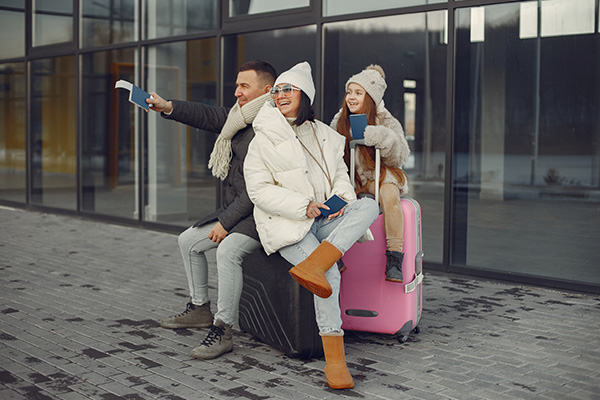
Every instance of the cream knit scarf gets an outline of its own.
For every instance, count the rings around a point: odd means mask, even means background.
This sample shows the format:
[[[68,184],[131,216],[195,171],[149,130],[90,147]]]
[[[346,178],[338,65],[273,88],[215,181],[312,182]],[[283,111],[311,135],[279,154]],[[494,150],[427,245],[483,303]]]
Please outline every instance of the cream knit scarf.
[[[231,140],[237,132],[252,123],[258,112],[263,105],[270,97],[268,92],[247,103],[240,107],[238,101],[230,111],[221,132],[216,141],[207,166],[212,170],[212,175],[224,181],[228,173],[232,156],[231,144]]]

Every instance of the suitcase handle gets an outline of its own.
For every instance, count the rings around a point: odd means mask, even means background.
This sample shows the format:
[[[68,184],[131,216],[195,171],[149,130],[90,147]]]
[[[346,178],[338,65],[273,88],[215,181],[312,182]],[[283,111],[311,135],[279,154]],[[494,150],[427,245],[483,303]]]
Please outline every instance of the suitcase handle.
[[[364,139],[357,139],[349,142],[350,150],[350,178],[353,186],[355,189],[355,149],[356,145],[366,145]],[[376,204],[379,204],[379,191],[380,169],[380,150],[377,148],[375,148],[375,184],[375,198]]]
[[[421,284],[423,279],[423,272],[419,272],[415,275],[415,279],[409,283],[405,285],[404,289],[406,294],[410,293],[415,290],[417,286]]]

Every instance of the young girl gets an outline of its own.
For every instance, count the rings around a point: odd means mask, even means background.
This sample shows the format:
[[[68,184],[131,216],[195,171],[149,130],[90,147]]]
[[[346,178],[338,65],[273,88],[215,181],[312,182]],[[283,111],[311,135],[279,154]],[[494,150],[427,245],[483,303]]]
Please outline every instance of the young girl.
[[[368,125],[365,130],[364,135],[366,146],[357,146],[356,169],[356,193],[375,193],[374,171],[375,167],[375,148],[380,149],[381,158],[380,185],[380,201],[383,211],[387,248],[386,281],[402,282],[403,240],[403,217],[401,205],[401,195],[408,193],[407,177],[401,167],[408,159],[410,152],[401,123],[384,107],[383,96],[387,86],[383,69],[377,65],[372,65],[350,78],[345,85],[346,93],[342,107],[332,120],[331,126],[346,138],[345,162],[349,166],[349,143],[352,139],[349,115],[354,114],[366,114]]]

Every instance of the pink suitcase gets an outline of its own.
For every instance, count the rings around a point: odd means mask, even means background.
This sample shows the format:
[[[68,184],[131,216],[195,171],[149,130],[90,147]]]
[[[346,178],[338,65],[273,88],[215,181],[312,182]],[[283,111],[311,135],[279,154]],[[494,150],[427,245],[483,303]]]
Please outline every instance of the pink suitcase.
[[[418,326],[422,312],[422,257],[421,212],[419,204],[413,199],[403,198],[401,203],[404,217],[404,259],[402,267],[404,283],[389,282],[385,280],[386,256],[386,243],[383,220],[383,215],[379,215],[370,228],[375,238],[374,241],[354,244],[345,254],[342,259],[347,268],[342,274],[340,293],[340,303],[342,314],[342,329],[373,332],[398,335],[399,341],[404,342],[412,330],[418,333]],[[379,151],[376,151],[376,170],[378,171]],[[354,160],[354,147],[351,143],[351,159]],[[351,178],[354,183],[353,166],[351,164]]]

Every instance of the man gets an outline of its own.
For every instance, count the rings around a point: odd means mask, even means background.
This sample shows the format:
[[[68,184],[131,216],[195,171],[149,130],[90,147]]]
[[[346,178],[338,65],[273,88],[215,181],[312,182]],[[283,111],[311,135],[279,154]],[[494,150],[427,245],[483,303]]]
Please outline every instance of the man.
[[[212,359],[232,350],[233,344],[231,329],[237,319],[243,283],[242,262],[244,256],[253,252],[261,247],[256,230],[253,215],[253,205],[247,194],[243,174],[243,164],[249,144],[255,135],[251,124],[260,108],[269,98],[269,92],[276,78],[275,68],[263,61],[255,60],[243,64],[238,71],[235,94],[237,101],[233,108],[218,107],[197,103],[174,100],[166,101],[153,91],[152,98],[146,100],[154,111],[161,112],[161,116],[204,130],[219,133],[208,164],[214,176],[223,180],[225,189],[223,206],[179,235],[178,242],[183,259],[190,292],[190,299],[184,312],[161,322],[161,326],[169,329],[210,327],[209,333],[199,346],[192,350],[191,356],[200,359]],[[217,247],[218,292],[217,311],[213,320],[208,295],[208,265],[205,252]]]

